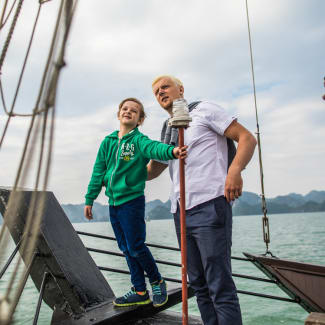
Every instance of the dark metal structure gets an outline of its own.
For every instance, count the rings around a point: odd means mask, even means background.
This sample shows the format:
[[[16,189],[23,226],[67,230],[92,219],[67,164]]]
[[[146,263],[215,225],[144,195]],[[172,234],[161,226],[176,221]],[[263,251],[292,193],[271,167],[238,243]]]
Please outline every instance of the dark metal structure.
[[[304,308],[308,312],[325,312],[325,266],[315,265],[274,258],[258,255],[253,255],[248,253],[244,253],[257,267],[271,279],[275,281],[278,286]]]
[[[115,308],[112,303],[115,298],[113,291],[83,244],[52,192],[45,192],[45,201],[39,237],[36,247],[33,261],[29,269],[30,275],[40,293],[40,297],[54,310],[51,324],[55,325],[112,324],[132,324],[139,320],[148,318],[147,324],[168,324],[164,319],[174,320],[170,324],[178,324],[181,318],[177,319],[177,315],[163,314],[158,318],[154,316],[163,310],[181,302],[182,298],[181,288],[175,288],[169,291],[169,299],[167,304],[159,308],[154,308],[152,304],[140,307],[122,308]],[[19,192],[19,202],[13,216],[7,209],[9,198],[12,192],[8,189],[0,188],[0,212],[6,219],[6,224],[17,247],[23,236],[27,218],[27,214],[33,195],[39,196],[41,193],[25,190]],[[190,324],[202,324],[197,317],[190,318]],[[36,325],[41,299],[38,304],[34,322]],[[20,253],[24,260],[24,253],[19,246]],[[193,297],[193,291],[189,289],[189,297]]]

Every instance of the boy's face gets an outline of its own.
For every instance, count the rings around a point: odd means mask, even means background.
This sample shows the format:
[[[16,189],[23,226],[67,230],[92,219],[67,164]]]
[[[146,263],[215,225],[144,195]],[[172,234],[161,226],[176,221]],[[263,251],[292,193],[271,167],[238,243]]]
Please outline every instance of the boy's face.
[[[118,119],[119,119],[121,124],[132,127],[134,128],[142,123],[142,119],[140,119],[140,111],[141,109],[138,103],[131,101],[125,101],[119,112]]]

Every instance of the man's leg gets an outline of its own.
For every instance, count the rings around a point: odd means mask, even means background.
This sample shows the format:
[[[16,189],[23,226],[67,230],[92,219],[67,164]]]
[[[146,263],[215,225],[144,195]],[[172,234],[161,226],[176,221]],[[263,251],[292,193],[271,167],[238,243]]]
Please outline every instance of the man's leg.
[[[208,223],[208,227],[198,227],[193,235],[196,239],[197,244],[200,252],[204,270],[205,278],[207,282],[211,298],[216,312],[218,316],[218,325],[242,325],[241,313],[236,288],[231,273],[231,246],[232,224],[232,217],[231,208],[224,197],[218,197],[202,209],[202,214],[210,214],[207,218]]]
[[[205,325],[218,325],[218,321],[216,312],[213,303],[209,294],[208,286],[206,282],[203,265],[202,264],[200,253],[195,237],[195,231],[193,236],[192,234],[193,228],[187,228],[186,233],[187,247],[187,271],[189,279],[190,285],[194,291],[196,297],[202,320]],[[179,245],[181,240],[180,235],[179,208],[174,216],[175,227]],[[190,226],[192,223],[192,218],[196,213],[195,209],[186,212],[187,221],[189,221]]]

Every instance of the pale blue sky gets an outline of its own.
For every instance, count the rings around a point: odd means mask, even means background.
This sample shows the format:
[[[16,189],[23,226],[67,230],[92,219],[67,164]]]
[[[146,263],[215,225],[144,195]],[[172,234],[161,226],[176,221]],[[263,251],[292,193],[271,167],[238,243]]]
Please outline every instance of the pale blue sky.
[[[116,1],[99,0],[79,1],[67,49],[66,66],[62,74],[59,85],[54,156],[49,187],[56,195],[61,203],[82,203],[98,147],[103,137],[113,131],[118,125],[116,118],[117,105],[124,97],[135,96],[144,102],[148,117],[141,130],[154,139],[158,139],[162,122],[167,116],[156,103],[151,91],[151,80],[159,74],[174,74],[184,82],[186,98],[190,101],[196,99],[212,99],[238,116],[238,120],[252,132],[256,131],[255,115],[251,77],[245,4],[245,0],[195,1],[156,1],[132,0]],[[320,98],[325,92],[323,81],[325,73],[325,1],[318,0],[248,0],[249,4],[257,90],[257,100],[261,135],[266,197],[272,197],[293,192],[304,194],[314,189],[325,190],[325,147],[323,143],[325,136],[325,102]],[[40,23],[32,53],[32,60],[26,71],[21,96],[17,104],[17,111],[26,112],[32,110],[37,92],[59,1],[53,0],[43,5]],[[2,79],[8,104],[10,104],[25,49],[32,20],[36,13],[37,0],[23,7],[20,24],[17,28],[2,71]],[[21,151],[21,145],[29,120],[15,118],[0,154],[0,185],[12,185]],[[158,199],[167,201],[169,189],[169,179],[167,171],[162,177],[147,186],[147,200]],[[245,190],[260,193],[257,151],[251,163],[243,173]],[[2,133],[5,117],[0,109],[0,130]],[[0,33],[1,47],[6,33]],[[101,194],[99,201],[104,203],[105,199]],[[31,186],[31,181],[27,181],[26,186]]]

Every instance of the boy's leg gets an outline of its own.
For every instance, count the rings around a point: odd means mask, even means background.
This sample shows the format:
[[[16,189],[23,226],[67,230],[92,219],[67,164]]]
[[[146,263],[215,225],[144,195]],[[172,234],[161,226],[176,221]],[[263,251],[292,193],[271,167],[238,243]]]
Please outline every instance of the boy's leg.
[[[119,220],[124,233],[128,252],[130,256],[136,260],[147,274],[149,278],[150,283],[161,280],[161,277],[154,259],[150,251],[145,244],[146,232],[146,227],[144,218],[145,204],[145,199],[143,195],[120,206],[119,213]],[[137,286],[135,290],[138,290]]]
[[[146,232],[146,227],[144,218],[145,204],[145,200],[144,195],[125,204],[120,212],[119,217],[126,239],[128,251],[131,256],[136,259],[148,276],[152,287],[153,299],[153,307],[160,307],[168,301],[167,288],[166,282],[162,279],[157,267],[156,263],[150,251],[145,244]]]
[[[109,207],[110,213],[110,219],[113,230],[120,250],[124,253],[131,275],[131,280],[132,284],[137,291],[145,291],[146,289],[144,271],[142,267],[135,258],[131,256],[128,250],[124,232],[121,225],[118,217],[119,213],[120,206],[117,207],[111,206]]]

